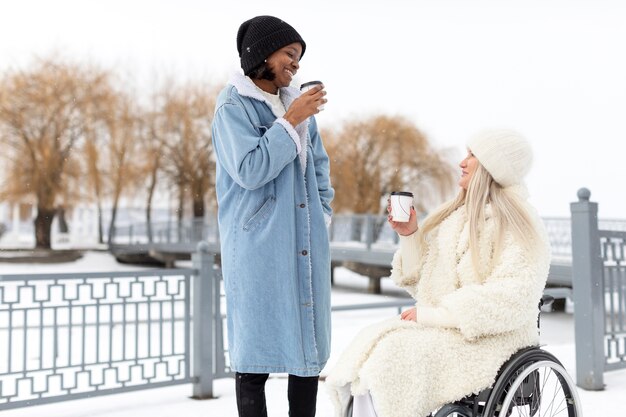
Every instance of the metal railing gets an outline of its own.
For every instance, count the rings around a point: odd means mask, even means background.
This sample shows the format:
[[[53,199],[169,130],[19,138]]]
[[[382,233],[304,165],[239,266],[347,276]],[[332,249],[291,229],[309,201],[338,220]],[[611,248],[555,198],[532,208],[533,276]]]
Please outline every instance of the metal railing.
[[[208,246],[201,244],[194,258],[194,268],[101,273],[17,275],[0,275],[0,410],[121,392],[193,382],[193,398],[212,398],[212,379],[229,375],[223,335],[222,295],[220,289],[221,274],[214,267],[214,255],[208,252]]]
[[[161,245],[194,245],[203,240],[214,243],[219,242],[219,234],[216,221],[208,221],[201,219],[193,219],[180,222],[157,222],[149,226],[145,223],[140,223],[114,228],[113,244],[119,246],[135,245],[139,247],[146,244]],[[387,217],[383,215],[365,214],[335,214],[329,229],[331,244],[337,247],[347,247],[362,248],[372,251],[396,248],[398,242],[398,236],[387,224]],[[571,219],[564,217],[542,217],[550,242],[553,256],[560,259],[572,259]],[[599,227],[603,230],[626,231],[626,219],[599,219]]]
[[[626,232],[620,232],[600,230],[599,234],[602,260],[604,264],[603,271],[603,284],[605,292],[605,359],[605,370],[626,368],[626,351],[625,347],[626,337],[626,261],[624,257],[626,244]]]
[[[221,271],[207,242],[201,242],[193,256],[193,267],[188,269],[159,269],[127,272],[18,275],[0,275],[0,410],[179,384],[192,383],[192,398],[203,399],[213,397],[213,381],[231,375],[224,332],[225,308]],[[414,299],[334,306],[330,309],[334,312],[376,309],[400,309],[414,304]]]
[[[590,201],[590,191],[582,188],[578,193],[579,201],[571,204],[572,220],[572,265],[573,275],[577,384],[584,389],[599,390],[604,388],[603,373],[607,371],[626,368],[626,231],[604,230],[599,228],[602,223],[597,220],[598,204]]]
[[[50,402],[184,383],[193,383],[193,398],[212,398],[213,379],[231,375],[224,340],[224,300],[221,287],[221,272],[207,242],[201,242],[193,256],[193,268],[89,274],[0,275],[0,410]],[[577,384],[584,389],[603,389],[603,372],[626,368],[626,231],[600,230],[597,215],[597,204],[589,201],[589,190],[579,190],[579,201],[571,204],[571,231],[576,337],[576,362]],[[380,236],[383,229],[376,229],[376,220],[352,217],[350,227],[337,221],[333,233],[353,239],[359,229],[359,236],[379,236],[371,244],[395,244]],[[399,308],[413,304],[413,299],[332,307],[332,312],[377,308]],[[361,222],[360,229],[353,227],[355,222]]]
[[[359,272],[369,278],[369,291],[373,293],[381,293],[381,279],[385,274],[384,269],[390,267],[392,258],[398,244],[398,237],[388,225],[386,216],[366,214],[336,214],[329,228],[331,259],[335,266],[343,262],[349,262],[359,268]],[[109,248],[117,256],[149,256],[172,265],[174,257],[190,253],[195,250],[196,239],[201,238],[209,243],[213,252],[220,253],[219,236],[216,222],[205,223],[202,219],[180,223],[165,222],[153,224],[149,229],[144,223],[115,229],[115,236]],[[549,286],[557,298],[571,298],[572,277],[571,268],[571,221],[567,218],[548,217],[543,219],[551,244],[553,255],[548,281]],[[613,229],[626,229],[626,220],[602,220]],[[144,233],[148,230],[152,230],[151,234]]]
[[[542,217],[549,238],[553,256],[571,259],[572,255],[572,236],[571,232],[572,228],[571,218],[557,217]],[[626,219],[598,219],[599,228],[603,230],[618,231],[626,231]]]
[[[2,409],[89,396],[95,393],[108,393],[190,382],[189,344],[190,340],[189,288],[192,270],[160,270],[145,272],[123,273],[57,274],[30,276],[4,275],[0,288],[0,339],[7,343],[0,343],[0,372]]]
[[[560,298],[573,298],[575,309],[577,372],[577,384],[586,389],[603,389],[603,373],[610,370],[626,368],[626,262],[624,253],[626,245],[626,219],[597,219],[597,204],[589,201],[590,192],[582,188],[579,192],[579,201],[571,204],[571,218],[543,217],[552,249],[553,258],[546,292]],[[346,261],[361,262],[369,265],[388,266],[397,245],[397,238],[386,225],[386,217],[374,215],[335,215],[330,229],[331,243],[331,259],[336,262]]]
[[[112,243],[130,245],[137,244],[188,244],[186,243],[196,244],[201,241],[219,241],[219,235],[216,221],[212,222],[207,222],[201,218],[187,219],[181,221],[171,222],[136,223],[125,226],[117,226],[113,228],[113,236]]]

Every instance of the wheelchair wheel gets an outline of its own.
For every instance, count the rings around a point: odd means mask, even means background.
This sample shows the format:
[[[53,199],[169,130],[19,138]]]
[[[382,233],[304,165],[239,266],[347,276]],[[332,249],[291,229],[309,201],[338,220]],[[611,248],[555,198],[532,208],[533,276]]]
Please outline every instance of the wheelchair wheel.
[[[463,405],[457,404],[447,404],[438,410],[432,417],[472,417],[472,411],[467,407]]]
[[[525,351],[510,361],[500,374],[494,386],[490,397],[485,407],[484,417],[516,417],[520,416],[563,417],[582,417],[582,411],[580,402],[575,385],[556,357],[549,353],[538,348],[534,348]]]

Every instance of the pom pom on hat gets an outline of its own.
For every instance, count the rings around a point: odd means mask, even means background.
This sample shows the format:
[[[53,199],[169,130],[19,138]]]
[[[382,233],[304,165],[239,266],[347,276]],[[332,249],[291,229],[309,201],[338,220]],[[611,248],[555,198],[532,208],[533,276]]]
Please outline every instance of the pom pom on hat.
[[[532,150],[528,141],[521,135],[515,131],[502,129],[491,129],[481,131],[475,135],[467,142],[467,146],[478,160],[492,176],[497,183],[504,187],[520,184],[531,168],[533,157]]]
[[[237,35],[237,49],[239,54],[241,66],[246,76],[270,55],[281,48],[295,42],[301,43],[302,47],[302,58],[306,48],[306,44],[300,35],[292,26],[278,18],[271,16],[257,16],[246,21],[240,25]]]

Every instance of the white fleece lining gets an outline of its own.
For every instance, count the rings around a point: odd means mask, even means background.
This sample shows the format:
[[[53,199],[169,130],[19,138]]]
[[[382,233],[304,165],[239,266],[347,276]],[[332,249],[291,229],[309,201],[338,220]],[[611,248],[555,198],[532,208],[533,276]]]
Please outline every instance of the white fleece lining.
[[[297,150],[297,153],[300,154],[302,149],[302,148],[299,137],[293,126],[285,119],[281,117],[281,118],[276,119],[275,123],[279,124],[284,127],[291,138],[294,142],[296,146]]]

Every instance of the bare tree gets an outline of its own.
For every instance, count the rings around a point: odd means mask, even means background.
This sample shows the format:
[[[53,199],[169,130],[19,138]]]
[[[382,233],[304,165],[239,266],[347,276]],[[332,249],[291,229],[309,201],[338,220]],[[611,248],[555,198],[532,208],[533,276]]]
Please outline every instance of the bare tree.
[[[141,135],[141,126],[138,119],[136,106],[129,96],[119,94],[112,109],[114,111],[108,119],[108,128],[109,134],[107,150],[109,171],[107,177],[110,187],[112,206],[108,237],[109,244],[112,242],[120,199],[125,191],[139,183],[139,179],[136,174],[138,171],[135,165],[134,160]]]
[[[179,203],[178,214],[180,222],[184,211],[184,202],[188,194],[191,198],[193,218],[204,218],[207,200],[211,204],[214,199],[213,193],[208,192],[214,185],[214,179],[215,159],[213,153],[211,130],[215,101],[215,88],[200,83],[179,87],[169,84],[161,92],[161,111],[163,119],[161,126],[161,132],[165,145],[166,160],[164,169],[171,183],[177,187]]]
[[[36,248],[51,248],[51,224],[64,193],[68,176],[72,175],[68,168],[74,155],[74,149],[84,136],[86,123],[85,114],[86,110],[110,93],[110,74],[100,69],[72,64],[52,58],[38,60],[29,71],[8,71],[0,81],[0,139],[12,158],[8,170],[11,174],[9,184],[5,184],[4,193],[17,198],[24,196],[34,196],[37,208],[35,223]]]
[[[333,205],[337,212],[366,213],[384,213],[386,205],[385,197],[393,190],[412,190],[416,196],[415,200],[417,213],[424,213],[435,204],[439,204],[454,188],[453,168],[447,160],[444,152],[435,150],[418,128],[405,118],[380,115],[367,120],[356,120],[347,122],[338,131],[324,131],[323,136],[331,161],[331,176],[336,195]]]
[[[98,236],[98,242],[103,244],[103,201],[105,193],[105,172],[103,172],[102,159],[99,149],[99,143],[95,135],[90,134],[84,145],[84,150],[85,176],[88,188],[88,194],[91,199],[95,200],[97,210]]]
[[[103,207],[109,193],[108,182],[109,169],[107,153],[110,136],[110,120],[116,113],[115,107],[118,102],[117,93],[112,91],[106,100],[102,100],[89,108],[86,113],[86,122],[85,139],[82,148],[82,159],[84,178],[83,200],[94,201],[97,209],[98,243],[104,243],[104,211]]]
[[[139,151],[143,157],[135,162],[140,177],[145,179],[143,184],[146,194],[146,217],[147,233],[149,241],[153,240],[152,221],[152,209],[154,197],[157,189],[163,168],[164,161],[165,143],[163,136],[163,129],[161,129],[159,124],[163,117],[155,109],[148,111],[144,110],[139,119]]]

